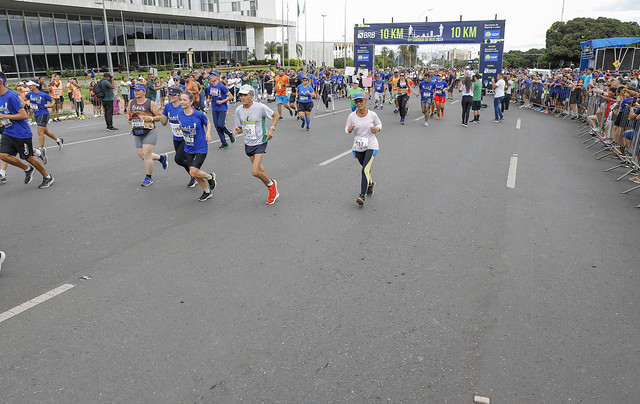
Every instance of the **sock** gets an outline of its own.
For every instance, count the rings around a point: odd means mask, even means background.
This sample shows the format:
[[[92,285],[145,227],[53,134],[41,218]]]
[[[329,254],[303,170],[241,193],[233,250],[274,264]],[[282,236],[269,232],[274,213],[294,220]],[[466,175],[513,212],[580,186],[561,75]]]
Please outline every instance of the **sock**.
[[[147,178],[151,178],[152,176],[147,174],[146,176]]]
[[[267,183],[267,187],[270,187],[274,184],[272,180],[271,179],[268,185]]]
[[[6,176],[6,170],[1,170],[0,168],[0,176]]]
[[[33,170],[33,167],[29,166],[28,167],[26,170],[23,171],[27,172]]]
[[[50,179],[51,177],[50,173],[49,175],[48,175],[45,177],[44,178]]]
[[[306,117],[305,120],[307,127],[311,126],[310,125],[310,119],[311,119],[310,117]]]
[[[35,155],[38,157],[40,157],[42,154],[40,150],[38,149],[35,150]]]

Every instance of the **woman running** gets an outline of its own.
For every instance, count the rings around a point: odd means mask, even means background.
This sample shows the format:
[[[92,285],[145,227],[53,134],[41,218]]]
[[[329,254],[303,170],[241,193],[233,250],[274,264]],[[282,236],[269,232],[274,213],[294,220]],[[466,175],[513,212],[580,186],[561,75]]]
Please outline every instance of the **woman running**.
[[[354,134],[354,141],[352,149],[354,157],[358,160],[362,167],[362,171],[361,188],[360,193],[356,201],[358,205],[363,206],[365,202],[365,196],[372,196],[374,193],[375,182],[371,179],[371,167],[374,157],[378,154],[379,147],[377,139],[375,135],[381,131],[382,124],[376,113],[367,109],[364,93],[358,93],[351,96],[356,105],[357,110],[349,115],[345,128],[346,134]]]
[[[304,128],[306,123],[306,130],[309,131],[310,129],[310,115],[313,109],[313,98],[316,97],[316,93],[313,88],[309,83],[310,81],[308,77],[304,76],[302,82],[304,83],[297,86],[296,92],[298,96],[298,105],[299,117],[302,123],[300,128]]]
[[[185,162],[184,145],[183,133],[180,129],[180,124],[178,118],[179,113],[182,111],[180,100],[180,96],[183,92],[179,87],[175,86],[168,89],[169,99],[170,102],[165,105],[163,111],[160,121],[163,125],[169,124],[172,132],[175,155],[175,162],[184,168],[189,175],[190,172],[190,168]],[[192,177],[191,177],[187,187],[191,188],[195,186],[196,180]]]
[[[195,97],[191,92],[186,92],[180,95],[180,103],[182,110],[178,115],[178,119],[183,136],[184,142],[185,162],[179,165],[185,165],[189,167],[189,173],[203,189],[203,193],[198,200],[202,202],[212,198],[213,194],[212,191],[216,188],[215,172],[207,173],[201,170],[202,165],[206,158],[208,151],[208,143],[212,141],[211,134],[211,124],[204,113],[194,109]]]

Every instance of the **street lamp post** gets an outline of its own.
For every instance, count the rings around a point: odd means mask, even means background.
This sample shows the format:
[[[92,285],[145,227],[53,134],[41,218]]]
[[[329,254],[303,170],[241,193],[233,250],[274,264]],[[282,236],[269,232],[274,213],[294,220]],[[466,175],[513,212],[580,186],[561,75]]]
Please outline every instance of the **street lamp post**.
[[[328,15],[322,15],[323,19],[323,31],[322,50],[322,66],[325,66],[325,17]]]
[[[124,21],[123,16],[123,12],[124,11],[120,10],[121,16],[122,28],[125,53],[125,60],[127,72],[127,77],[130,77],[129,64],[129,59],[127,45],[127,39]]]
[[[346,65],[347,45],[347,0],[345,0],[344,5],[344,45],[343,49],[344,53],[343,58],[343,63],[344,61],[343,67],[346,71]]]
[[[113,75],[113,66],[110,47],[109,33],[107,25],[106,11],[106,7],[105,0],[102,0],[101,2],[103,10],[103,17],[104,33],[108,63],[109,73]],[[95,4],[100,4],[99,2]]]

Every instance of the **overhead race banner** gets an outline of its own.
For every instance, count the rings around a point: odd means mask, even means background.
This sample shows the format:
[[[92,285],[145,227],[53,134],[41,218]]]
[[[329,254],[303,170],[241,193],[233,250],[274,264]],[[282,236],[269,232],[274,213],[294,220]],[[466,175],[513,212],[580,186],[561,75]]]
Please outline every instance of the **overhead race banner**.
[[[505,20],[490,20],[484,21],[427,22],[407,23],[373,24],[355,25],[354,38],[355,45],[410,45],[433,44],[464,44],[483,43],[487,41],[499,41],[504,39]]]

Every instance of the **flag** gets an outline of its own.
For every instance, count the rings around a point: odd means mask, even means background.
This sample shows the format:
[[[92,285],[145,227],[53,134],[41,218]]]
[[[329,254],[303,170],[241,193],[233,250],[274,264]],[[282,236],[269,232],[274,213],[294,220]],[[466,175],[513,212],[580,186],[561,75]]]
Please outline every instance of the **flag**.
[[[300,9],[299,0],[297,0],[297,15],[299,18],[300,14]]]

